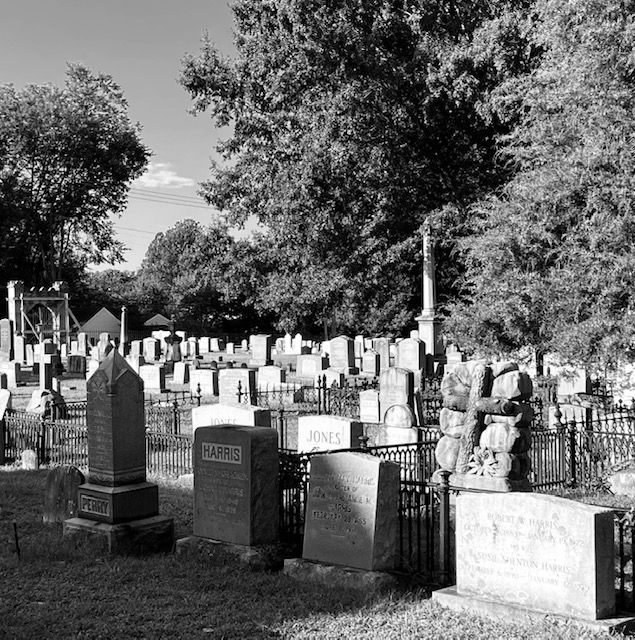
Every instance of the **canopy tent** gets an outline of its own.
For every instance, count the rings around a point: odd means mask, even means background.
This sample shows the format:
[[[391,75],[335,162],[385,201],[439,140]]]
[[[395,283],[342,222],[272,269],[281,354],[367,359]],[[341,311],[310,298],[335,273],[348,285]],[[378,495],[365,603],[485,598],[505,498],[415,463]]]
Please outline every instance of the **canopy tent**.
[[[106,308],[102,307],[100,310],[81,326],[80,331],[87,333],[96,334],[105,332],[109,333],[114,337],[119,335],[121,324],[119,319]]]

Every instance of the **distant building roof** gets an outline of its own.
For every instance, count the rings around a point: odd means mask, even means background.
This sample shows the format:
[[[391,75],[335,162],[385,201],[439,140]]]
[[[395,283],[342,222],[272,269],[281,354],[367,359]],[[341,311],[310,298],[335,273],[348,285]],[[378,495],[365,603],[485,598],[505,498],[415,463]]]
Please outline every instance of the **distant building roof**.
[[[80,331],[85,332],[106,332],[111,333],[113,338],[119,333],[121,324],[119,319],[115,316],[106,308],[104,306],[86,322],[81,327]]]
[[[144,321],[144,326],[168,327],[171,323],[171,320],[167,318],[162,314],[158,313],[153,316],[145,322]]]

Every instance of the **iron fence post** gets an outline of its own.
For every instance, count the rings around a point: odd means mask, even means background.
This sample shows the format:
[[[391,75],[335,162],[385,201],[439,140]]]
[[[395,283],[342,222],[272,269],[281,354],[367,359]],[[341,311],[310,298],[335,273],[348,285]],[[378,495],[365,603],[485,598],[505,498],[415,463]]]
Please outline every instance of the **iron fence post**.
[[[237,392],[238,404],[241,404],[242,402],[242,387],[240,379],[238,382],[237,388]]]
[[[439,581],[441,585],[449,584],[451,571],[450,566],[451,551],[450,546],[451,542],[450,525],[450,488],[449,481],[450,471],[444,470],[438,471],[439,481],[438,487],[439,497],[439,538],[440,550]]]
[[[200,408],[201,404],[201,400],[202,392],[200,384],[198,381],[196,389],[196,394],[197,404]]]
[[[6,424],[4,416],[0,422],[0,464],[4,464],[6,457],[6,447],[7,443],[6,432]]]
[[[179,417],[178,406],[178,402],[175,398],[172,404],[173,408],[173,424],[174,434],[178,434],[180,432]]]
[[[279,411],[278,420],[278,432],[279,436],[280,448],[286,448],[285,426],[284,413],[284,409],[282,406]]]
[[[576,439],[576,424],[575,420],[568,421],[569,448],[570,462],[570,480],[569,485],[574,488],[577,484],[577,462],[576,458],[577,454]]]

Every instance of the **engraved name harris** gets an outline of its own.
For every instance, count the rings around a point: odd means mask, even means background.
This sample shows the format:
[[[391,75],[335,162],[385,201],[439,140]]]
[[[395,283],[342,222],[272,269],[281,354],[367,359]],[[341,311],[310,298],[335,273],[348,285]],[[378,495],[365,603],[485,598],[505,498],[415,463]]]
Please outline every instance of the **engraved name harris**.
[[[242,447],[240,446],[223,444],[208,442],[201,442],[202,461],[221,462],[238,465],[242,464]]]

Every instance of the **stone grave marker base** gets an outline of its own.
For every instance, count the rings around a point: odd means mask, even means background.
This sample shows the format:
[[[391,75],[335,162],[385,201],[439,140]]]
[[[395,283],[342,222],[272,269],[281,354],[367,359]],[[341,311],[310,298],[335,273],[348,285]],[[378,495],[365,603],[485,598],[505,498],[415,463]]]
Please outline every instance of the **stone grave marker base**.
[[[194,536],[177,539],[175,549],[177,555],[190,553],[196,550],[209,551],[219,548],[235,556],[239,562],[254,570],[271,571],[278,571],[282,568],[284,560],[281,551],[278,546],[273,544],[252,546],[236,544]]]
[[[174,523],[173,518],[160,515],[136,520],[118,524],[110,524],[82,518],[72,518],[65,521],[63,525],[63,536],[80,535],[84,534],[102,542],[109,553],[143,555],[155,553],[167,553],[172,552],[174,545]]]
[[[532,487],[531,483],[528,479],[518,480],[510,480],[509,478],[480,476],[471,474],[463,474],[455,473],[449,476],[450,488],[456,488],[477,489],[498,492],[532,492]],[[433,473],[433,480],[436,476]]]
[[[574,622],[594,631],[617,632],[627,632],[635,630],[635,617],[619,613],[614,617],[596,620],[590,620],[530,609],[521,606],[469,595],[457,594],[456,585],[432,592],[432,600],[445,607],[454,611],[461,612],[467,611],[471,613],[509,620],[521,621],[523,617],[536,620],[544,619],[546,616]]]
[[[152,483],[144,482],[113,487],[94,484],[89,482],[79,486],[78,494],[79,502],[79,516],[84,518],[112,524],[117,524],[132,520],[137,520],[158,515],[158,486]]]
[[[379,571],[373,571],[321,563],[300,558],[284,559],[283,573],[295,579],[307,582],[316,582],[328,585],[363,591],[365,594],[394,589],[397,585],[397,579],[393,575]]]

